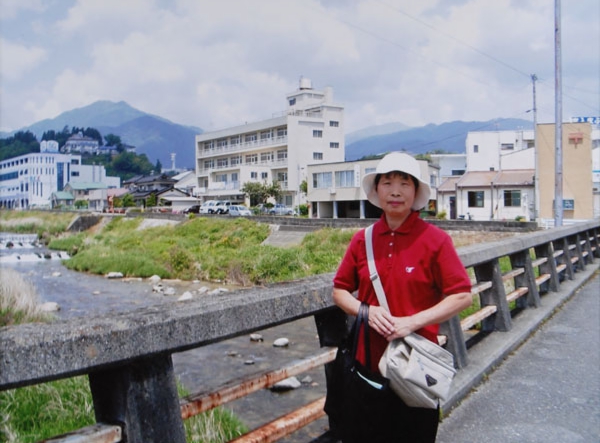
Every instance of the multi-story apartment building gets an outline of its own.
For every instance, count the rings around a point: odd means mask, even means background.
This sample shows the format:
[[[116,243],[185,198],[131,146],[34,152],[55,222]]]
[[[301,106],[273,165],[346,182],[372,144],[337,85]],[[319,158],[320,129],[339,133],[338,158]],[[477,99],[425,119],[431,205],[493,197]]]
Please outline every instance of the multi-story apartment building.
[[[284,192],[279,202],[293,207],[305,202],[305,196],[300,189],[301,183],[307,179],[307,166],[311,165],[344,161],[345,156],[344,133],[344,107],[333,102],[333,89],[328,87],[321,91],[313,89],[309,79],[301,78],[299,89],[287,95],[288,108],[278,116],[270,119],[206,133],[196,136],[196,171],[198,186],[195,193],[202,201],[219,200],[245,201],[245,195],[239,190],[248,182],[271,183],[276,180]]]
[[[111,188],[118,188],[120,184],[120,178],[106,176],[105,166],[97,165],[82,165],[81,155],[61,154],[54,151],[55,145],[44,144],[41,148],[44,152],[28,154],[0,161],[0,207],[8,209],[24,209],[39,206],[50,206],[52,193],[63,191],[68,182],[76,183],[89,182],[102,183]]]

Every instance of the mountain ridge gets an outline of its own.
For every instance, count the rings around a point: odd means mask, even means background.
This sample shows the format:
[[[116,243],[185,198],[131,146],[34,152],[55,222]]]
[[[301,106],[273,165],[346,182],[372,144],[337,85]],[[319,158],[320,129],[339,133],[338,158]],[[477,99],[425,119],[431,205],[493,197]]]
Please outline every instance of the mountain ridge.
[[[158,159],[164,167],[171,167],[171,153],[176,153],[176,167],[193,169],[195,165],[195,137],[204,131],[198,127],[180,125],[162,117],[146,113],[131,106],[124,101],[114,102],[106,100],[100,100],[86,106],[66,111],[52,119],[44,119],[18,131],[32,131],[40,139],[44,132],[50,130],[60,131],[65,127],[94,127],[104,136],[111,133],[119,136],[124,144],[136,146],[138,154],[145,154],[153,164]],[[435,151],[454,153],[465,152],[465,140],[468,132],[485,130],[529,129],[533,127],[530,121],[520,119],[500,118],[483,122],[479,121],[464,122],[456,121],[437,124],[430,124],[420,127],[410,127],[399,122],[394,122],[365,128],[345,135],[346,152],[345,159],[349,161],[393,151],[405,151],[414,155]],[[4,139],[17,131],[8,134],[4,133],[0,134]]]

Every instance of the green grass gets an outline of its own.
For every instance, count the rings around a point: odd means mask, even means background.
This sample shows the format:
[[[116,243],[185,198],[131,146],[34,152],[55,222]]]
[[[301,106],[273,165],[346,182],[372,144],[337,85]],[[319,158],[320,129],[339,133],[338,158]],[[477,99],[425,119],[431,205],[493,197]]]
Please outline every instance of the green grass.
[[[28,387],[0,392],[0,442],[13,443],[26,443],[40,441],[91,425],[95,423],[92,398],[88,382],[87,376],[81,376]],[[223,408],[216,408],[205,413],[190,418],[184,422],[188,442],[219,443],[230,440],[249,431],[230,411]],[[180,398],[190,394],[179,384],[178,389]]]
[[[78,234],[62,237],[51,242],[48,247],[68,251],[73,257],[64,263],[69,269],[103,275],[116,270],[129,277],[148,277],[155,274],[163,278],[196,279],[246,285],[255,285],[292,280],[316,274],[334,271],[338,265],[354,231],[324,229],[307,235],[301,245],[287,248],[278,248],[261,244],[270,234],[268,225],[241,218],[229,220],[196,217],[188,219],[177,225],[138,229],[142,218],[127,219],[122,217],[113,219],[99,234]]]

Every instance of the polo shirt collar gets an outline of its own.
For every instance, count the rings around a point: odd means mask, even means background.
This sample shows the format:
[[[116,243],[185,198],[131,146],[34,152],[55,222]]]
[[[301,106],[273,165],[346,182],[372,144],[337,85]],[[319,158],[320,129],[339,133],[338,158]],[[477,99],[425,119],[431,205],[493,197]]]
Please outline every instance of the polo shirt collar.
[[[389,234],[393,232],[400,234],[408,234],[419,218],[419,212],[415,211],[411,211],[411,213],[403,223],[400,227],[393,231],[388,225],[386,220],[385,213],[382,214],[379,221],[375,224],[374,229],[374,233],[380,235]]]

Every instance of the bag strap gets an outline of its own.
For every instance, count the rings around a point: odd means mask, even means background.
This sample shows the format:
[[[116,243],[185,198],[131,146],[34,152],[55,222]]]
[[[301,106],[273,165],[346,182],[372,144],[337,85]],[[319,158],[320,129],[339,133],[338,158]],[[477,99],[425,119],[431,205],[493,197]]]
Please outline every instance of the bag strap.
[[[356,320],[353,327],[353,331],[352,354],[354,358],[356,356],[356,352],[358,348],[358,338],[360,333],[361,325],[363,328],[363,334],[365,354],[365,362],[367,367],[370,367],[370,348],[369,335],[368,314],[369,308],[368,304],[362,302],[359,308],[359,312]]]
[[[375,262],[374,258],[373,247],[372,234],[373,228],[373,224],[365,229],[365,240],[368,264],[369,271],[371,280],[376,293],[379,305],[385,309],[389,312],[389,308],[383,287],[377,271]]]

